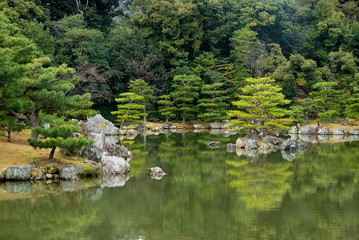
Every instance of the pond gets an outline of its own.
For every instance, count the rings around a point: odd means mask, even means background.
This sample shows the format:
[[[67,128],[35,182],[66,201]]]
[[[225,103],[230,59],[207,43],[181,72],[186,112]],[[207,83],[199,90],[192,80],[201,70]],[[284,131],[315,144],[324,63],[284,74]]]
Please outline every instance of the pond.
[[[250,157],[227,152],[225,144],[236,141],[236,135],[226,138],[219,135],[214,136],[207,133],[186,133],[143,137],[138,135],[134,140],[122,142],[133,152],[134,157],[131,161],[131,175],[123,186],[107,188],[94,180],[81,182],[81,187],[61,186],[80,183],[43,183],[42,188],[47,189],[61,187],[62,191],[25,192],[29,185],[0,186],[1,189],[11,192],[17,198],[0,201],[0,239],[207,239],[351,239],[359,239],[359,141],[333,144],[310,144],[308,150],[303,153],[295,155],[293,161],[284,160],[280,151],[269,154]],[[148,175],[149,167],[161,166],[168,174],[160,180],[154,180]],[[221,141],[221,147],[213,150],[207,146],[208,141]]]

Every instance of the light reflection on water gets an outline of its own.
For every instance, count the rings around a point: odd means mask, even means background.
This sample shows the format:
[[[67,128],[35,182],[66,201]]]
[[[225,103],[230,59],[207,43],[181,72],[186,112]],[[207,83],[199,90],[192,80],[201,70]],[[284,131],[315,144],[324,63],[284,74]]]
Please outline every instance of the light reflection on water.
[[[0,189],[14,195],[26,194],[23,199],[0,201],[0,239],[327,239],[357,239],[359,231],[359,157],[359,142],[328,144],[318,143],[310,145],[308,150],[300,154],[296,153],[292,161],[285,160],[281,151],[268,154],[256,154],[254,158],[246,155],[238,156],[236,152],[228,153],[226,149],[226,143],[235,142],[236,136],[225,137],[206,133],[198,134],[179,134],[148,136],[144,139],[140,134],[133,142],[125,142],[135,157],[131,161],[131,177],[120,180],[108,181],[105,185],[102,179],[84,180],[79,182],[39,183],[0,183]],[[158,182],[149,176],[149,167],[160,166],[168,174]],[[221,141],[220,149],[210,149],[206,144],[211,141]],[[120,182],[116,188],[113,183]]]

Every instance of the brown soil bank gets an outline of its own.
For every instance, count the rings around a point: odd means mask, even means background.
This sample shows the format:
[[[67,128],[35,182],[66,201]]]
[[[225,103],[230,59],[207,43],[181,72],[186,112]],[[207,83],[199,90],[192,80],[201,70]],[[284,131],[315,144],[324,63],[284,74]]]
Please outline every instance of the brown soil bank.
[[[7,142],[7,138],[4,136],[0,136],[0,169],[2,169],[11,166],[21,166],[30,165],[33,163],[32,159],[36,158],[38,161],[38,165],[45,165],[49,163],[56,163],[59,165],[66,165],[74,163],[79,161],[70,158],[60,153],[59,149],[57,148],[54,156],[54,160],[47,160],[51,149],[35,149],[27,144],[27,139],[30,138],[31,132],[30,130],[25,130],[19,133],[12,133],[12,137],[11,142]]]

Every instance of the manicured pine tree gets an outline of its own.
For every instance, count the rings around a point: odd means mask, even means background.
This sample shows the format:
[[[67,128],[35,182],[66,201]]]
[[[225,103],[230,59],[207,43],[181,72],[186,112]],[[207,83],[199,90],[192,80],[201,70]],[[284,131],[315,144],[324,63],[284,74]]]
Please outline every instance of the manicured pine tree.
[[[291,121],[285,117],[289,114],[288,110],[282,108],[282,106],[290,103],[290,100],[286,100],[281,92],[281,88],[274,85],[275,80],[268,78],[248,78],[244,80],[246,84],[244,88],[240,88],[239,99],[241,100],[232,102],[233,105],[239,109],[237,110],[232,110],[228,112],[228,116],[232,118],[230,125],[237,129],[248,129],[253,131],[256,133],[260,129],[272,130],[275,129],[290,129],[282,123]]]
[[[207,122],[214,121],[218,121],[223,120],[228,118],[226,112],[228,105],[226,101],[229,97],[226,95],[227,91],[223,89],[223,83],[215,83],[211,84],[206,84],[202,86],[201,93],[207,98],[203,98],[198,101],[199,102],[198,107],[202,108],[204,112],[197,116]]]
[[[53,159],[56,147],[58,147],[70,150],[76,149],[80,150],[82,147],[87,146],[93,144],[93,140],[89,140],[84,136],[80,136],[76,138],[73,137],[74,133],[81,130],[80,129],[75,121],[71,122],[72,121],[66,122],[61,118],[55,120],[51,127],[47,129],[44,127],[39,127],[33,128],[34,132],[41,136],[41,138],[37,140],[33,139],[28,139],[28,143],[35,148],[51,148],[51,151],[49,157],[50,160]]]
[[[291,106],[289,114],[290,116],[291,122],[294,123],[297,128],[298,132],[299,130],[299,125],[297,124],[303,123],[305,122],[306,110],[303,106],[295,105],[297,106]]]
[[[344,104],[344,92],[340,90],[335,89],[338,84],[337,82],[320,82],[313,85],[312,87],[314,90],[310,93],[311,101],[315,103],[315,112],[319,117],[316,121],[323,122],[331,122],[340,116],[342,112],[341,108]]]
[[[175,102],[178,106],[178,110],[181,111],[182,121],[184,124],[187,119],[193,119],[197,110],[194,105],[194,101],[198,98],[199,94],[198,92],[201,82],[201,78],[195,75],[176,75],[173,80],[173,84],[172,86],[174,90],[171,94]]]
[[[359,87],[355,87],[352,95],[347,100],[347,104],[345,109],[345,113],[347,117],[352,118],[359,118]]]
[[[140,124],[144,123],[140,120],[143,115],[143,111],[145,107],[142,103],[143,103],[143,99],[144,97],[139,95],[132,92],[127,92],[120,94],[119,98],[115,99],[116,103],[117,102],[121,104],[117,105],[118,109],[117,111],[110,112],[112,113],[110,114],[117,115],[117,122],[120,122],[120,127],[121,131],[123,129],[123,125],[125,122],[129,124],[134,124],[132,123]]]
[[[176,113],[177,109],[174,105],[173,107],[174,102],[172,101],[171,100],[171,96],[169,95],[163,95],[158,98],[162,99],[158,101],[158,104],[163,106],[158,107],[160,108],[159,109],[160,114],[166,118],[166,123],[168,123],[168,121],[170,118],[174,118],[176,116],[175,111]]]
[[[140,79],[134,79],[136,80],[131,80],[129,83],[129,92],[132,92],[139,95],[143,97],[143,103],[144,107],[143,112],[143,122],[146,123],[146,118],[148,114],[146,113],[148,108],[150,105],[155,99],[154,95],[153,97],[154,92],[152,88],[144,80]]]

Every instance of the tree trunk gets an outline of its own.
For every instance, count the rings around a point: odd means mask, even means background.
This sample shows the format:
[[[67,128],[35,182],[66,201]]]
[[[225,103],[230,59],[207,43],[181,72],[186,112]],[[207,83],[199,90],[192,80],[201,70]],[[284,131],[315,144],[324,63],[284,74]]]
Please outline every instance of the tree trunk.
[[[121,123],[120,126],[120,130],[123,130],[123,125],[126,120],[126,118],[124,118]]]
[[[11,131],[9,130],[7,130],[7,142],[11,142]]]
[[[168,124],[168,114],[166,117],[166,124]]]
[[[186,121],[185,117],[186,111],[183,111],[183,118],[182,122],[184,125]]]
[[[34,109],[31,113],[31,127],[34,128],[39,126],[39,121],[38,119],[39,115],[39,111],[36,109]],[[31,139],[36,140],[38,140],[38,134],[33,131],[31,133]]]
[[[143,121],[145,124],[147,120],[146,115],[146,106],[144,109],[144,114]]]
[[[49,156],[49,160],[52,160],[53,159],[56,147],[53,147],[51,151]]]

